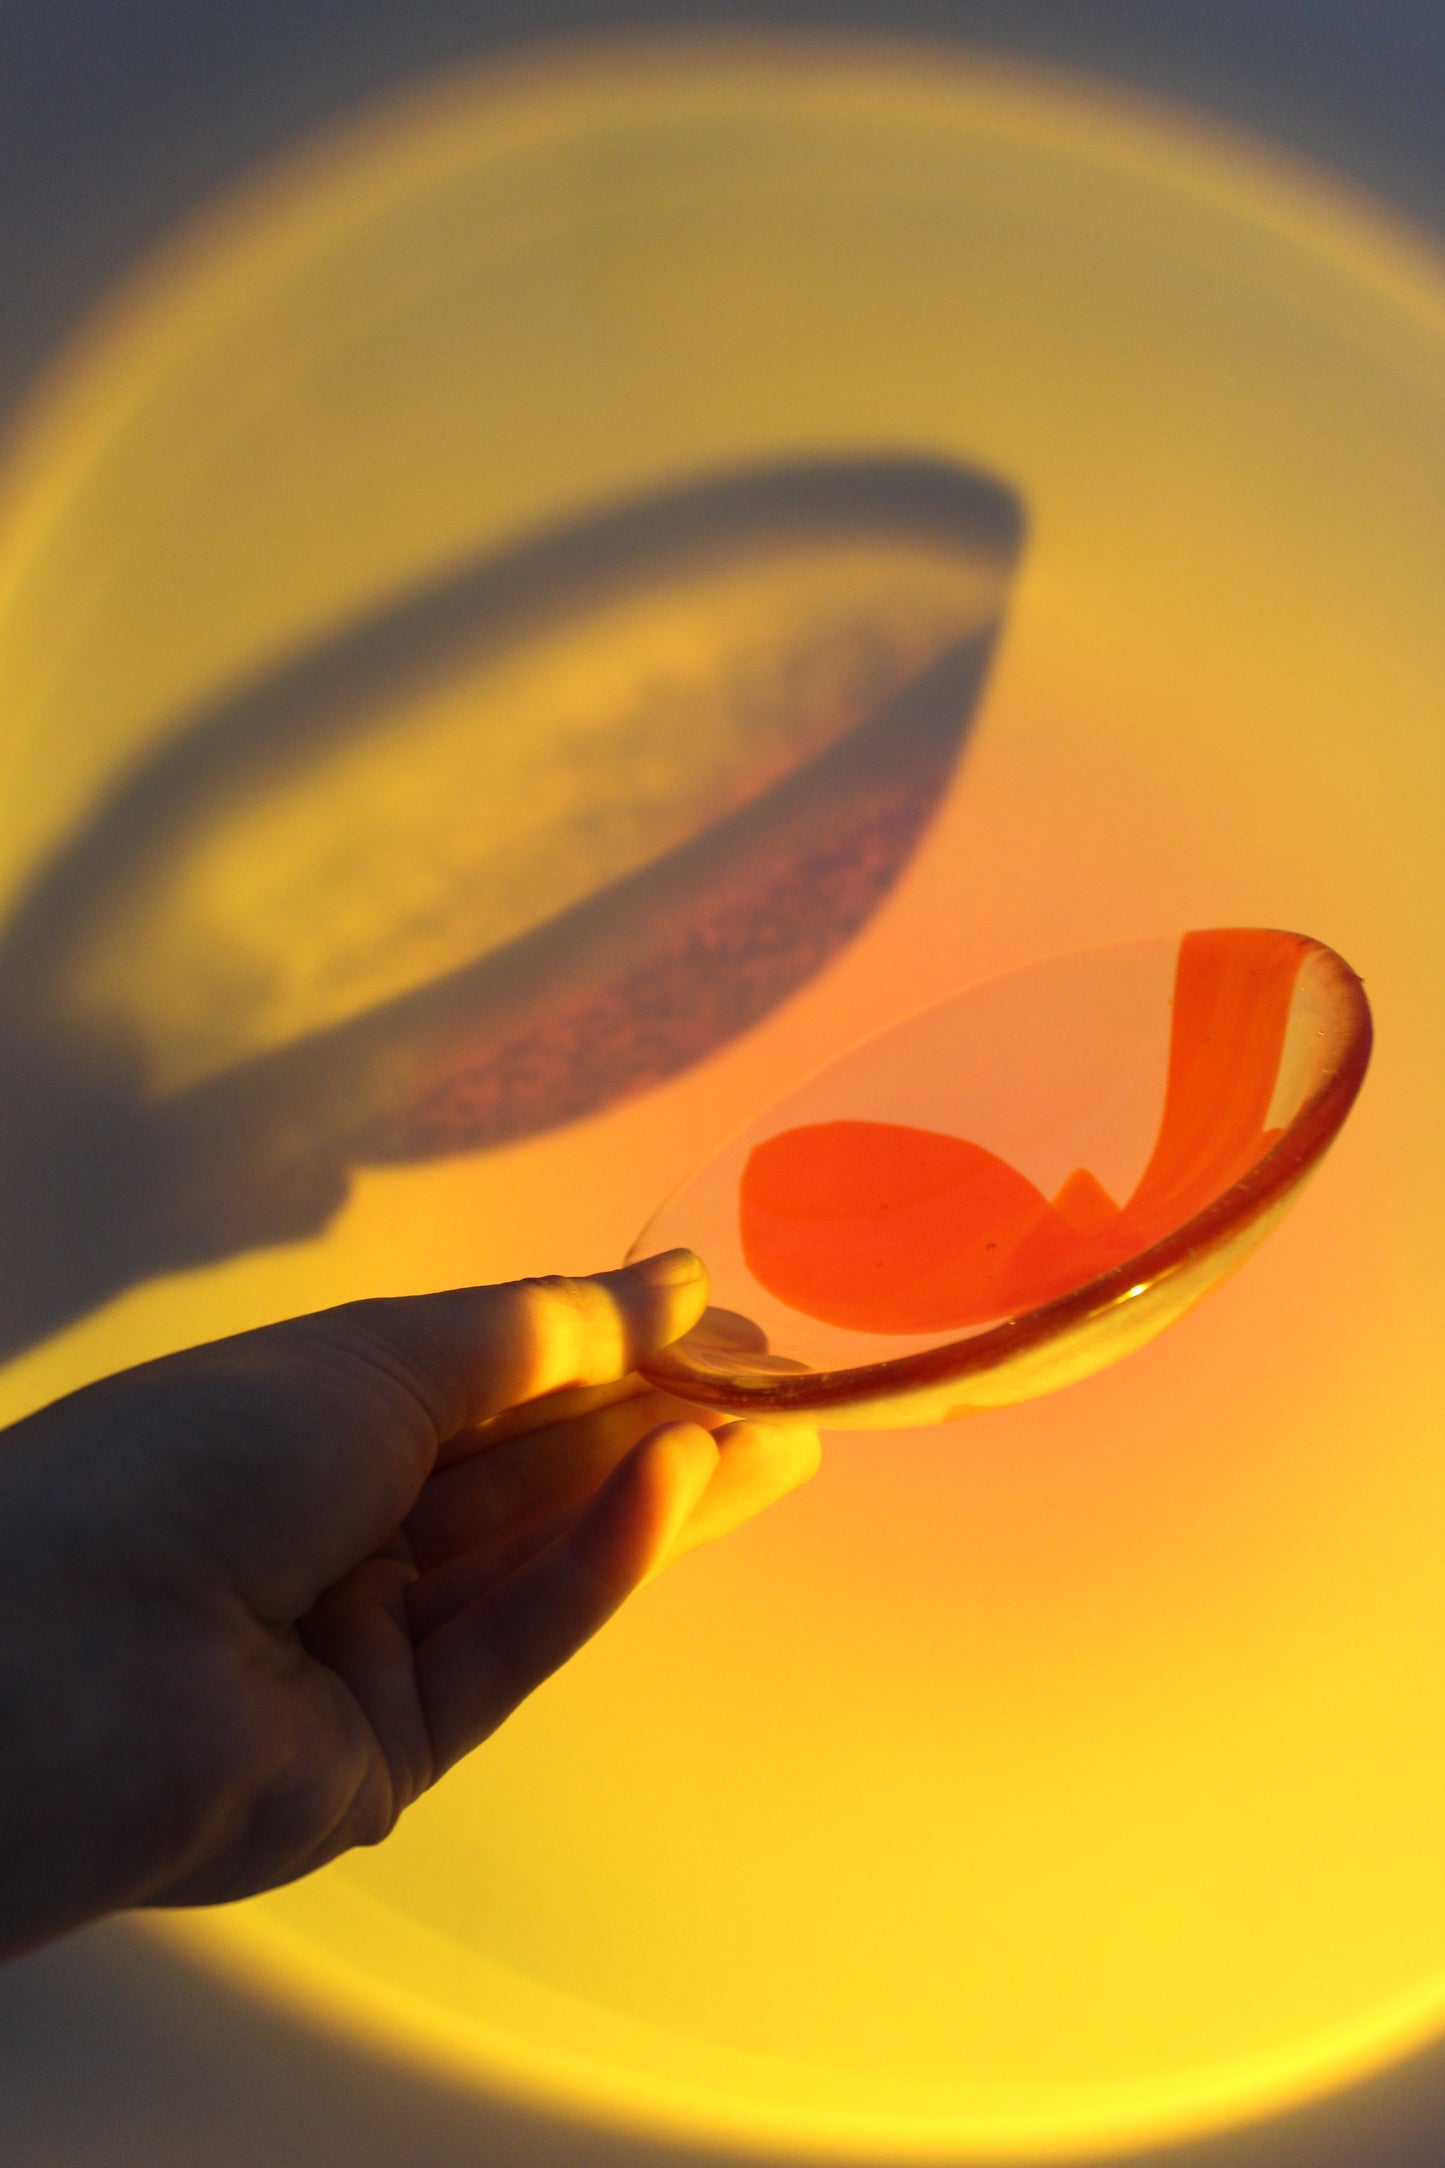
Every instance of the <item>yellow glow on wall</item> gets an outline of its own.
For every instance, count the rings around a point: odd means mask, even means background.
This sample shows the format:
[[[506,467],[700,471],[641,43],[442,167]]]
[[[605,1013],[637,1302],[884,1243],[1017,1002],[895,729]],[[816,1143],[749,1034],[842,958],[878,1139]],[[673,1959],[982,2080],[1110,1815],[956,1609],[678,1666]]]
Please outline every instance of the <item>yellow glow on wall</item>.
[[[898,888],[792,999],[654,1090],[495,1149],[360,1169],[314,1232],[137,1284],[9,1364],[4,1416],[142,1354],[355,1294],[604,1264],[739,1116],[863,1033],[968,981],[1054,951],[1198,925],[1299,925],[1363,972],[1379,1028],[1371,1082],[1323,1174],[1259,1258],[1194,1317],[1125,1365],[1055,1398],[940,1432],[834,1436],[812,1489],[658,1583],[380,1848],[273,1897],[176,1929],[202,1950],[374,2039],[581,2113],[799,2152],[879,2159],[1082,2154],[1264,2113],[1401,2054],[1445,2017],[1445,1468],[1441,1467],[1442,1047],[1445,290],[1433,261],[1322,185],[1123,105],[931,54],[736,44],[574,57],[440,90],[302,162],[192,239],[95,332],[13,445],[0,512],[0,704],[6,717],[4,892],[16,899],[166,734],[352,618],[490,548],[683,478],[789,458],[922,454],[992,474],[1023,498],[1030,530],[976,732]],[[381,744],[211,825],[205,860],[180,855],[67,986],[79,1011],[122,1015],[162,1094],[457,963],[423,937],[326,980],[287,939],[283,863],[329,887],[305,840],[339,808],[403,858],[459,753],[447,701],[418,716],[411,814]],[[624,701],[654,637],[686,657],[700,591],[612,619],[595,648],[516,656],[572,715],[584,667]],[[202,1014],[188,977],[220,949],[252,968],[240,995]],[[623,822],[599,848],[614,875],[636,838]]]

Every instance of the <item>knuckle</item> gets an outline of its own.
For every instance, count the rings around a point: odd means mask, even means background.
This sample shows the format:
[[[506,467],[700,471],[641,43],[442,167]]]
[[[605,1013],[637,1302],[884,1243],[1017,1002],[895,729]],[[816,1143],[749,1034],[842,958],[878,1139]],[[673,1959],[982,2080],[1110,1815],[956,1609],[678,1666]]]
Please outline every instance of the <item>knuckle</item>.
[[[497,1541],[504,1537],[526,1518],[532,1503],[532,1487],[523,1464],[500,1451],[486,1468],[486,1523],[478,1531],[483,1540]]]
[[[536,1300],[544,1309],[557,1311],[562,1316],[586,1317],[592,1313],[597,1292],[594,1282],[566,1275],[552,1274],[537,1276],[523,1283],[524,1287],[532,1291]]]
[[[552,1389],[592,1382],[615,1357],[623,1344],[622,1324],[607,1293],[595,1280],[548,1274],[522,1283],[533,1329],[535,1362]]]

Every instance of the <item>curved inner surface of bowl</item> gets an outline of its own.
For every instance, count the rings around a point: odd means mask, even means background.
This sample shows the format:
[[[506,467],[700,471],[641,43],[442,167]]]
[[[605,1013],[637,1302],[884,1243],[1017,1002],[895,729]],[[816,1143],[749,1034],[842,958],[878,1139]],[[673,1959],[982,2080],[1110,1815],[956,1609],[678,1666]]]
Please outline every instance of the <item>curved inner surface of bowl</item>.
[[[1332,1140],[1360,1087],[1371,1044],[1368,1005],[1350,967],[1308,936],[1266,929],[1219,929],[1057,959],[961,995],[855,1049],[752,1122],[651,1221],[629,1254],[686,1242],[710,1263],[713,1305],[692,1333],[648,1367],[655,1380],[704,1400],[722,1384],[752,1405],[828,1409],[980,1371],[1070,1332],[1128,1290],[1135,1298],[1203,1251],[1233,1254],[1239,1233],[1303,1178]]]

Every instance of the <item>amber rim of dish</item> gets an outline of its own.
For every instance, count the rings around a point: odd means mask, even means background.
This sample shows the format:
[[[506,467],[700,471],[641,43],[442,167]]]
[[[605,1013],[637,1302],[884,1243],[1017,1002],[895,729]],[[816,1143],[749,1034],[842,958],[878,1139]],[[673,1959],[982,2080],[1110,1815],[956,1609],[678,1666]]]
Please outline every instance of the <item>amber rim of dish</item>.
[[[684,1363],[669,1364],[670,1348],[639,1368],[650,1383],[666,1390],[684,1380],[695,1390],[706,1384],[705,1405],[736,1412],[807,1413],[945,1385],[994,1369],[1045,1344],[1108,1310],[1137,1287],[1149,1290],[1261,1216],[1304,1178],[1334,1141],[1363,1083],[1373,1044],[1373,1023],[1362,980],[1340,955],[1311,936],[1294,935],[1327,964],[1346,1015],[1337,1062],[1272,1147],[1235,1183],[1164,1239],[1060,1297],[960,1341],[847,1369],[815,1371],[753,1382],[707,1377]]]

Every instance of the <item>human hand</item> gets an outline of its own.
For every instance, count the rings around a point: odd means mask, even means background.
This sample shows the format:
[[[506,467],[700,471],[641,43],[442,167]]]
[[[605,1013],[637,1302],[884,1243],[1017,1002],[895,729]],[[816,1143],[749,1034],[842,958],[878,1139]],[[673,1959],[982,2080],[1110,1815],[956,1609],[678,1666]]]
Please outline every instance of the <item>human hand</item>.
[[[685,1252],[591,1278],[543,1280],[347,1305],[155,1361],[82,1390],[0,1434],[0,1957],[119,1907],[221,1902],[282,1883],[388,1833],[406,1806],[491,1731],[665,1562],[731,1528],[815,1472],[817,1434],[792,1425],[723,1421],[645,1388],[635,1364],[688,1330],[706,1304],[706,1278]]]

